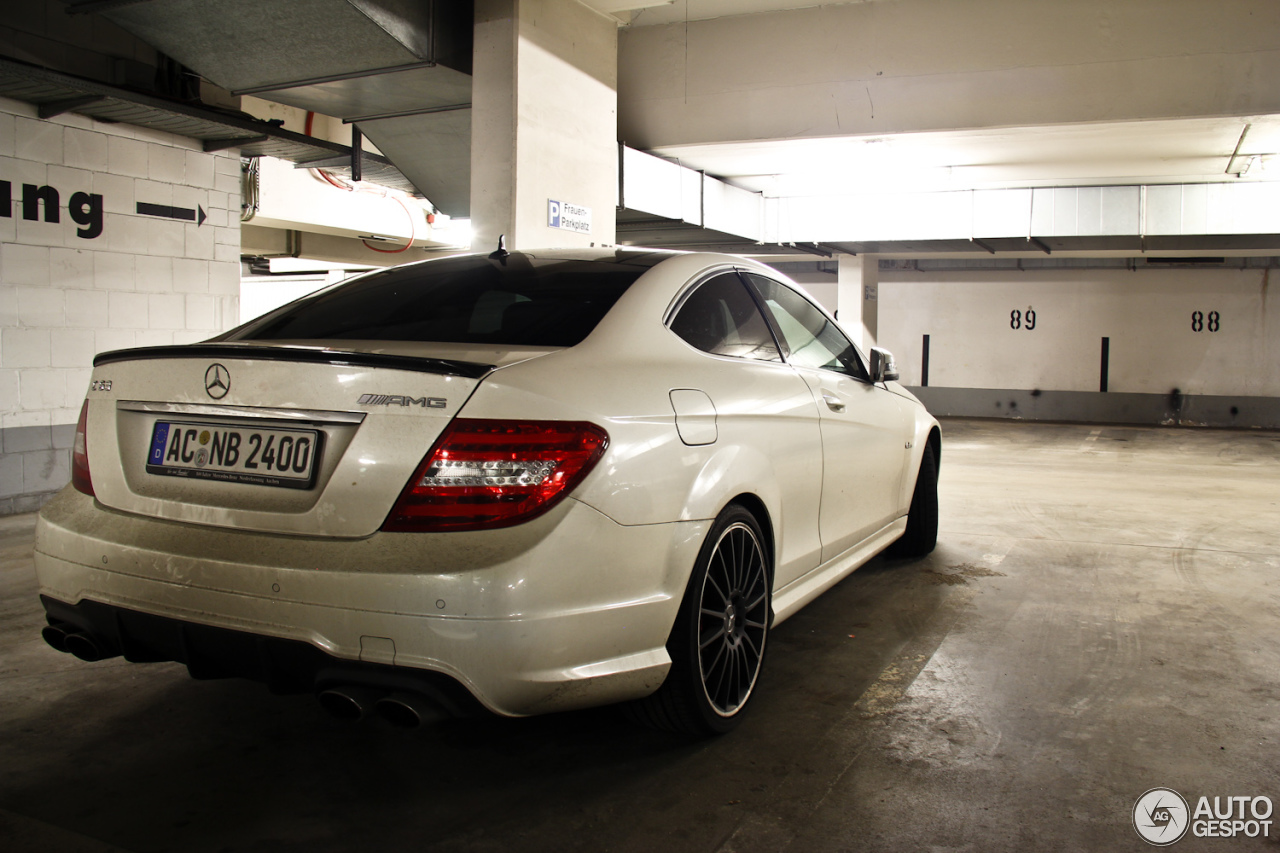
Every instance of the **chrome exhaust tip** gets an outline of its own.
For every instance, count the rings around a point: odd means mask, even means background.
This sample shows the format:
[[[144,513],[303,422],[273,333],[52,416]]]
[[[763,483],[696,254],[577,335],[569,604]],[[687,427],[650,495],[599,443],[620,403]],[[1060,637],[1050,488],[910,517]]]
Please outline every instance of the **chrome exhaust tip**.
[[[404,728],[414,728],[446,719],[453,716],[437,703],[420,695],[405,693],[397,693],[384,697],[377,702],[376,709],[379,715],[393,726]]]
[[[91,662],[99,661],[114,656],[93,635],[83,632],[66,633],[63,640],[64,650],[84,661]]]
[[[380,699],[386,695],[384,691],[358,686],[345,685],[326,689],[318,693],[317,698],[322,707],[335,718],[353,722],[363,719],[372,714]]]
[[[41,634],[46,643],[54,649],[60,652],[66,653],[69,651],[66,644],[68,633],[63,627],[56,625],[48,625],[42,629]]]

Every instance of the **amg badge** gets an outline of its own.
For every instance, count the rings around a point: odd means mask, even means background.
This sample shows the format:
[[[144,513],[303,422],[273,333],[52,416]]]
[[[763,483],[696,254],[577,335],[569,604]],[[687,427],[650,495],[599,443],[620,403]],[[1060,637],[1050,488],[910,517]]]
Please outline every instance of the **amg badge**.
[[[447,398],[425,397],[414,398],[409,396],[392,395],[364,394],[356,401],[362,405],[397,405],[406,407],[415,405],[427,408],[445,408],[447,404]]]

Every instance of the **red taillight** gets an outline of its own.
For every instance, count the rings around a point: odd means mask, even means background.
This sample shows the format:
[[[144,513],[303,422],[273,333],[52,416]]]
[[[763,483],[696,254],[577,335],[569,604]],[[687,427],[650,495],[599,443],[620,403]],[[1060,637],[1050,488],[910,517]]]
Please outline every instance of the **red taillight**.
[[[497,528],[522,523],[548,510],[576,486],[599,460],[608,444],[608,434],[601,428],[586,422],[485,420],[458,418],[448,426],[413,475],[381,529],[388,531],[452,531]]]
[[[95,495],[92,483],[87,450],[87,425],[88,403],[87,398],[83,403],[76,429],[73,447],[71,481],[75,488],[83,493],[91,496]]]

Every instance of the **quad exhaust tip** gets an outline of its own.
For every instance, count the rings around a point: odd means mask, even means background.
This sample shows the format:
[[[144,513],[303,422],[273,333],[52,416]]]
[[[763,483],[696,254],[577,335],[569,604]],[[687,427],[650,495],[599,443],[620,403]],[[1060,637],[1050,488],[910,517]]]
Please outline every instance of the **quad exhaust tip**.
[[[321,706],[335,718],[351,722],[377,716],[397,728],[415,728],[455,716],[435,701],[417,694],[401,692],[392,693],[386,690],[356,685],[342,685],[321,690],[317,696]]]
[[[66,624],[46,625],[41,632],[43,638],[51,647],[60,652],[69,653],[84,661],[93,662],[116,656],[117,652],[92,634],[77,630],[74,626]]]

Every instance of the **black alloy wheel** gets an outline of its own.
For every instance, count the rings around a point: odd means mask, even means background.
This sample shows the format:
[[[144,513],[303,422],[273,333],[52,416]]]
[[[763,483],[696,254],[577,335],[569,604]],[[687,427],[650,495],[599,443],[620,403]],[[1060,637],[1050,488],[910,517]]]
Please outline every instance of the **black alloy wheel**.
[[[768,586],[759,536],[745,521],[734,521],[719,537],[703,576],[697,632],[700,681],[705,697],[717,715],[727,717],[737,713],[749,699],[759,674],[768,627]]]
[[[699,554],[667,646],[673,664],[666,680],[656,693],[631,705],[632,718],[656,728],[702,735],[725,733],[736,727],[756,690],[763,662],[770,621],[770,561],[756,517],[739,505],[731,505],[718,516]]]

